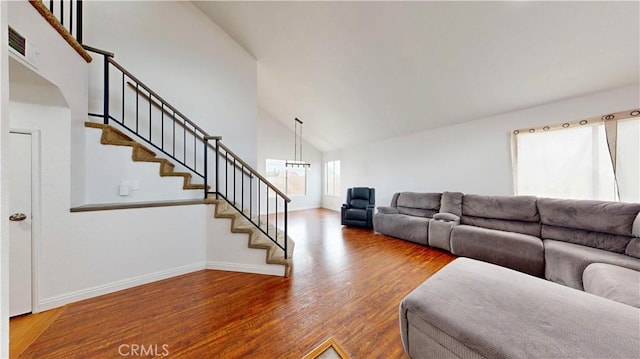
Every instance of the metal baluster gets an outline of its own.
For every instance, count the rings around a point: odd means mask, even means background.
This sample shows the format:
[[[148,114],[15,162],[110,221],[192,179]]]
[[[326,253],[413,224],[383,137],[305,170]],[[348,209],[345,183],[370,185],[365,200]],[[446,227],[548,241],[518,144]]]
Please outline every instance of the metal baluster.
[[[225,197],[228,201],[229,198],[228,191],[228,168],[229,164],[228,155],[228,151],[227,153],[225,149]]]
[[[121,114],[122,112],[121,120],[124,125],[125,121],[125,75],[123,71],[122,74],[122,109]]]
[[[135,115],[136,123],[136,134],[139,134],[139,86],[137,82],[136,83],[136,117]]]
[[[207,166],[208,158],[208,139],[207,137],[203,137],[204,145],[204,199],[207,199],[208,193],[208,175],[207,170],[208,164]]]
[[[70,1],[69,4],[69,33],[73,35],[73,1]]]
[[[176,132],[175,125],[176,127],[175,111],[173,111],[172,122],[173,120],[173,129],[172,144],[173,148],[172,149],[172,155],[175,159],[175,134]]]
[[[152,100],[151,93],[149,93],[149,141],[153,143],[152,138]]]
[[[241,170],[240,174],[241,180],[241,205],[242,213],[244,210],[244,165],[241,165]]]
[[[161,148],[164,152],[164,110],[164,102],[161,102]]]
[[[219,141],[217,138],[215,143],[216,161],[216,170],[215,168],[216,174],[216,181],[215,185],[216,197],[217,200],[219,197]],[[205,151],[207,150],[206,148]]]
[[[82,0],[78,0],[77,3],[77,8],[76,19],[77,23],[76,30],[76,38],[79,43],[82,44],[82,38],[83,16],[83,2]]]
[[[104,80],[103,109],[104,123],[105,125],[109,123],[109,90],[110,92],[109,85],[109,59],[107,55],[104,55]]]
[[[288,231],[288,203],[285,199],[284,204],[284,259],[286,260],[288,257],[287,245]]]

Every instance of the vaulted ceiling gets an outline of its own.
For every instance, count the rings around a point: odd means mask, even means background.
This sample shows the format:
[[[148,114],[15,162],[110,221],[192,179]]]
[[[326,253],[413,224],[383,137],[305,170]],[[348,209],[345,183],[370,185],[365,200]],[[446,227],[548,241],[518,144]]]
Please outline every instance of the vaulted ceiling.
[[[295,116],[304,121],[304,137],[318,149],[326,151],[471,120],[640,82],[640,2],[635,2],[359,2],[195,2],[197,6],[237,42],[258,60],[258,106],[293,129]]]

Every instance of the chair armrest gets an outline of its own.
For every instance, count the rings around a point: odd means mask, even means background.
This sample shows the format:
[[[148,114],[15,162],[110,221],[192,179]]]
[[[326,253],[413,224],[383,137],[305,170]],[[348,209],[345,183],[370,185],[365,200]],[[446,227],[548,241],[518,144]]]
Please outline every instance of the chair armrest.
[[[349,208],[348,204],[342,204],[342,208],[347,209]]]
[[[387,214],[399,214],[399,212],[396,207],[380,206],[381,207],[377,207],[378,213]]]
[[[434,220],[446,222],[453,222],[457,224],[461,223],[460,222],[460,217],[451,213],[441,212],[442,213],[438,213],[434,214],[433,219]]]

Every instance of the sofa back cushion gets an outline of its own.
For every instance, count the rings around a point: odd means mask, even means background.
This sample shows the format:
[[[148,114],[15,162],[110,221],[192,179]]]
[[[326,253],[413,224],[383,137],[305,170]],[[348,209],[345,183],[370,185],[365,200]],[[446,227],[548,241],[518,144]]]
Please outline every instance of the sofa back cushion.
[[[469,216],[496,219],[511,220],[526,222],[538,222],[540,218],[538,212],[536,205],[536,197],[532,196],[494,196],[472,195],[464,195],[462,203],[462,212],[463,216]]]
[[[366,209],[367,206],[371,204],[371,189],[364,187],[356,187],[351,189],[351,196],[349,205],[353,208],[360,209]]]
[[[441,205],[440,212],[450,213],[460,217],[462,216],[462,205],[463,193],[459,192],[443,192],[441,199]]]
[[[640,204],[587,200],[578,200],[539,198],[538,203],[542,226],[542,238],[569,242],[619,253],[624,253],[633,235],[633,225],[640,211]]]
[[[439,212],[440,207],[441,193],[426,193],[402,192],[397,196],[396,205],[399,213],[414,216],[431,218],[434,214]]]
[[[520,233],[540,237],[540,229],[539,216],[536,205],[536,197],[530,196],[493,196],[471,195],[464,195],[462,199],[462,214],[461,223],[469,225],[491,229]]]

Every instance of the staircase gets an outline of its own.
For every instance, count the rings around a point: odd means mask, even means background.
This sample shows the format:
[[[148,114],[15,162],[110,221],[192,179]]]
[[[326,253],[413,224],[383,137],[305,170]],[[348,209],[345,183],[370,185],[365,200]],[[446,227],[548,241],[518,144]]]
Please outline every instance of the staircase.
[[[293,248],[295,244],[291,238],[287,236],[287,257],[279,246],[284,247],[285,239],[284,232],[268,222],[266,217],[260,218],[246,210],[241,213],[238,209],[242,205],[238,203],[231,204],[223,199],[215,199],[215,194],[211,194],[203,202],[215,206],[213,218],[231,219],[230,229],[232,233],[248,234],[248,248],[266,250],[266,264],[283,265],[285,276],[289,276],[292,263]],[[175,165],[168,160],[157,156],[155,152],[131,138],[122,131],[110,125],[92,122],[85,122],[85,127],[101,130],[100,142],[104,145],[127,146],[132,147],[132,161],[137,162],[144,162],[159,163],[159,173],[161,177],[169,176],[184,177],[182,190],[204,190],[204,184],[197,184],[191,183],[192,173],[175,171]],[[264,233],[275,233],[275,242]],[[252,216],[250,221],[247,216]],[[258,223],[259,228],[253,223]]]
[[[87,122],[85,127],[102,129],[101,144],[132,147],[132,161],[159,163],[159,174],[163,177],[183,177],[183,190],[201,190],[205,203],[215,205],[214,218],[231,218],[231,232],[249,234],[249,248],[257,248],[267,250],[267,264],[285,265],[285,275],[289,274],[294,243],[288,236],[288,205],[291,200],[224,144],[221,137],[210,135],[114,60],[114,54],[82,44],[82,1],[69,2],[68,23],[64,22],[64,8],[62,1],[55,12],[53,2],[49,2],[49,8],[40,0],[29,1],[51,25],[89,62],[93,59],[86,51],[103,56],[102,69],[103,79],[102,96],[103,100],[102,113],[89,113],[90,117],[100,118],[101,123]],[[176,165],[185,170],[176,171]],[[74,21],[72,13],[77,15]],[[136,100],[130,101],[132,95]]]
[[[289,276],[292,263],[292,256],[295,243],[290,237],[286,237],[287,243],[287,258],[285,258],[284,253],[272,240],[263,233],[264,230],[270,232],[277,231],[277,239],[278,243],[283,244],[285,240],[284,232],[276,228],[272,225],[265,223],[265,219],[258,219],[254,218],[254,220],[260,220],[263,231],[257,230],[254,224],[247,220],[245,216],[238,211],[235,207],[230,205],[224,200],[217,200],[213,198],[209,198],[204,201],[206,203],[215,205],[214,217],[231,219],[231,232],[236,233],[245,233],[249,235],[248,244],[249,248],[266,250],[266,263],[269,264],[285,265],[285,276]]]

